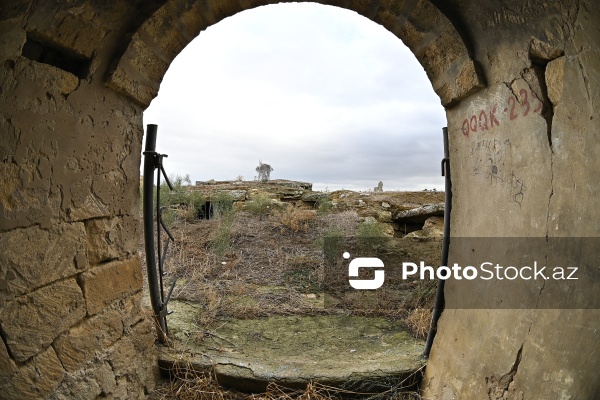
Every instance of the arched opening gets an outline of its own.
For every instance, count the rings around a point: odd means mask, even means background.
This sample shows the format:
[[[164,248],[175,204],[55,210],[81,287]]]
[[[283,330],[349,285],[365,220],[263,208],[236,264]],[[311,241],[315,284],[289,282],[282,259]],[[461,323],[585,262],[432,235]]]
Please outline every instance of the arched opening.
[[[210,28],[181,52],[165,76],[160,94],[144,114],[145,123],[157,123],[165,133],[159,149],[171,156],[166,162],[177,174],[186,175],[189,185],[178,188],[188,194],[193,216],[208,219],[212,214],[207,205],[220,211],[219,202],[232,200],[239,214],[215,211],[215,219],[173,231],[197,248],[207,248],[199,265],[172,266],[171,273],[185,279],[184,287],[175,289],[172,320],[185,320],[187,312],[200,313],[201,330],[224,324],[238,326],[239,332],[226,333],[237,337],[255,334],[255,339],[290,340],[281,330],[274,339],[273,320],[290,331],[288,315],[301,316],[294,323],[299,332],[319,322],[322,339],[349,324],[359,334],[358,341],[363,344],[370,341],[364,337],[398,337],[409,313],[414,324],[420,318],[417,336],[426,333],[433,301],[433,292],[413,303],[404,302],[404,320],[396,310],[392,319],[370,319],[364,310],[347,320],[325,317],[330,299],[323,287],[323,263],[314,255],[325,248],[333,225],[352,225],[348,231],[337,231],[336,235],[359,235],[361,239],[410,237],[421,242],[409,251],[433,251],[440,257],[442,208],[431,213],[396,218],[400,211],[443,201],[443,179],[439,175],[439,161],[443,157],[441,127],[445,125],[445,113],[421,65],[406,46],[383,27],[346,10],[314,4],[287,4],[264,7],[236,15]],[[241,174],[252,169],[260,158],[273,163],[275,180],[242,179]],[[388,375],[373,377],[372,388],[384,389],[378,381],[406,375],[392,369],[399,359],[379,360]],[[337,348],[330,343],[305,347],[309,359],[326,348]],[[358,307],[374,298],[353,299],[347,296],[344,307]],[[180,262],[187,263],[189,247],[174,245]],[[264,362],[282,355],[258,351],[251,356]],[[321,381],[349,384],[335,375],[316,376]],[[364,332],[373,321],[388,325],[380,331]],[[193,300],[200,311],[184,307],[177,299]],[[414,356],[423,343],[409,338]],[[353,370],[349,366],[339,366],[340,374]],[[180,322],[174,322],[176,336],[181,334]],[[382,318],[386,314],[372,310],[373,317]],[[298,340],[319,341],[299,334]],[[308,360],[294,362],[315,368]],[[426,238],[425,229],[439,232]],[[226,302],[233,297],[242,307]],[[300,320],[313,324],[303,329]],[[286,351],[296,348],[288,341]],[[413,364],[411,374],[422,366]],[[298,381],[307,380],[300,371]],[[404,290],[407,297],[417,293]]]
[[[316,190],[372,190],[382,181],[384,190],[439,190],[444,187],[438,164],[443,155],[441,143],[441,127],[446,125],[444,110],[425,73],[409,49],[386,29],[355,13],[340,8],[309,3],[271,5],[251,10],[224,20],[201,34],[175,59],[161,84],[160,97],[155,98],[144,114],[144,123],[157,123],[161,129],[159,144],[164,153],[178,155],[167,159],[171,172],[184,176],[189,173],[192,185],[195,181],[252,180],[256,178],[255,168],[261,159],[275,167],[270,177],[310,182]]]
[[[149,105],[170,62],[201,30],[243,10],[275,2],[270,0],[160,0],[145,2],[4,2],[0,14],[4,39],[0,45],[1,82],[0,154],[3,183],[0,190],[0,326],[0,390],[6,398],[81,397],[142,397],[153,389],[156,369],[155,331],[140,306],[142,278],[138,252],[139,223],[137,197],[143,109]],[[599,2],[393,0],[389,1],[332,0],[327,3],[347,8],[381,24],[404,41],[422,64],[447,111],[457,198],[453,210],[453,234],[457,237],[480,235],[484,237],[597,237],[597,175],[593,163],[598,159],[597,120]],[[427,369],[425,398],[484,398],[488,395],[549,398],[563,392],[574,398],[596,398],[599,332],[597,309],[568,309],[571,290],[537,281],[542,287],[531,292],[537,305],[530,310],[447,309],[440,320],[439,331]],[[445,292],[475,299],[519,300],[528,293],[457,291]],[[591,274],[577,297],[597,302],[597,274]],[[473,60],[480,62],[489,86],[475,94],[484,83],[478,78]],[[543,114],[536,99],[552,107]],[[547,307],[556,299],[566,308]],[[598,246],[570,246],[592,251]]]

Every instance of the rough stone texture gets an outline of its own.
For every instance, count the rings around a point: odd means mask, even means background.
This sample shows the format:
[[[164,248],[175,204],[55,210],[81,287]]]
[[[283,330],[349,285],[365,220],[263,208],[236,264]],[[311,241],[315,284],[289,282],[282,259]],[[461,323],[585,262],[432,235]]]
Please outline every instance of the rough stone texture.
[[[62,335],[54,342],[53,346],[66,371],[63,381],[49,398],[54,399],[66,399],[77,398],[86,399],[101,396],[116,398],[146,398],[145,394],[151,391],[159,375],[155,353],[147,350],[154,348],[155,337],[153,324],[144,312],[140,312],[141,292],[112,303],[108,310],[91,317]],[[131,351],[121,351],[124,347]]]
[[[274,2],[269,0],[229,1],[170,0],[110,2],[42,2],[7,0],[0,3],[0,242],[0,315],[3,342],[0,346],[0,393],[7,398],[71,398],[75,397],[140,398],[154,385],[156,357],[151,326],[140,305],[135,255],[139,202],[139,171],[142,135],[142,110],[157,93],[162,76],[175,55],[205,28],[241,10]],[[447,111],[453,181],[452,236],[599,236],[597,199],[600,192],[598,130],[600,91],[600,4],[590,0],[505,0],[501,2],[486,0],[329,0],[322,3],[348,8],[381,24],[405,42],[423,66]],[[448,310],[442,315],[423,384],[426,398],[457,398],[593,398],[600,392],[598,347],[600,315],[597,310]],[[71,72],[24,57],[21,50],[29,38],[88,61],[87,71]],[[110,347],[92,352],[86,340],[103,342],[91,333],[101,315],[118,315],[124,332]],[[113,265],[126,265],[130,286],[111,281]],[[119,294],[103,293],[98,275],[115,285]],[[77,282],[87,285],[86,302],[93,309],[86,314]],[[65,360],[72,371],[64,372],[53,345]],[[396,204],[374,211],[397,213]],[[67,335],[73,336],[73,348],[67,351]],[[446,295],[454,294],[450,283]],[[75,313],[62,314],[71,307]]]
[[[51,2],[37,3],[8,0],[0,5],[0,134],[0,318],[3,342],[0,347],[0,398],[94,398],[99,395],[116,398],[140,398],[151,389],[155,380],[156,351],[150,338],[140,352],[146,363],[133,368],[127,375],[114,375],[110,363],[114,361],[103,346],[112,346],[122,338],[135,334],[132,326],[147,320],[139,301],[139,282],[134,279],[135,290],[126,291],[123,285],[117,285],[118,298],[95,295],[87,299],[99,319],[87,319],[86,300],[78,283],[85,277],[92,283],[95,270],[101,275],[105,267],[97,264],[111,260],[120,260],[131,274],[141,275],[139,262],[127,262],[137,251],[139,232],[139,174],[142,110],[104,85],[103,77],[126,30],[136,26],[131,20],[134,14],[148,15],[153,11],[150,3],[134,12],[134,3]],[[87,70],[76,74],[23,56],[22,49],[29,38],[71,56],[89,59]]]
[[[5,289],[1,291],[1,295],[17,296],[57,280],[74,274],[77,268],[83,268],[87,264],[85,256],[85,244],[82,240],[83,223],[57,225],[48,230],[41,230],[35,227],[10,231],[0,237],[0,248],[4,249],[0,254],[0,283]],[[24,252],[24,248],[30,250]],[[40,269],[41,264],[44,268]]]
[[[481,9],[462,14],[475,40],[475,57],[480,60],[490,86],[448,111],[453,181],[452,235],[494,237],[599,236],[598,225],[592,222],[599,215],[594,203],[600,187],[600,181],[587,166],[599,157],[597,130],[592,126],[598,118],[599,80],[589,78],[599,74],[600,9],[597,4],[585,1],[564,3],[560,8],[557,3],[542,1],[528,3],[506,2],[502,8],[483,3]],[[425,398],[478,398],[526,399],[549,398],[594,398],[600,390],[600,384],[594,376],[600,362],[590,357],[589,352],[597,353],[600,335],[598,310],[447,310],[442,314],[423,384]],[[451,283],[446,283],[446,300],[457,295]],[[530,74],[531,68],[541,68],[541,75]],[[467,2],[451,2],[458,7]],[[544,102],[542,106],[532,91]]]
[[[0,345],[0,389],[6,387],[7,383],[10,383],[13,374],[17,371],[17,367],[14,362],[9,355],[6,347],[3,341]]]
[[[442,238],[444,231],[444,217],[434,217],[436,216],[427,218],[421,230],[414,231],[408,234],[407,233],[407,237],[411,237],[419,239],[424,238]]]
[[[55,350],[65,369],[69,372],[76,371],[83,363],[92,359],[94,352],[107,347],[111,345],[119,339],[123,333],[123,326],[120,315],[117,311],[111,310],[88,319],[79,325],[73,328],[58,338],[54,344]]]
[[[301,387],[312,380],[332,385],[341,385],[350,390],[370,385],[371,391],[382,390],[395,379],[402,380],[405,386],[413,385],[416,370],[423,366],[422,354],[424,341],[413,337],[403,327],[383,318],[356,316],[275,316],[253,319],[232,319],[216,329],[214,333],[236,345],[216,350],[212,343],[200,343],[187,339],[188,332],[195,330],[196,312],[193,304],[174,301],[170,304],[175,311],[170,327],[174,340],[173,347],[161,347],[159,359],[164,368],[191,368],[199,370],[213,369],[219,381],[241,390],[264,391],[270,381],[289,387]]]
[[[452,24],[429,0],[372,2],[337,0],[327,0],[322,3],[350,9],[383,25],[406,43],[413,51],[432,81],[433,87],[440,97],[443,105],[450,106],[484,86],[484,81],[469,54],[469,50]],[[172,60],[200,30],[244,9],[277,1],[243,2],[224,0],[210,2],[170,0],[152,15],[131,38],[125,51],[120,58],[114,61],[114,66],[109,72],[107,83],[110,87],[128,96],[139,105],[147,106],[158,93],[161,81]],[[202,11],[193,13],[197,8]]]
[[[127,385],[127,388],[130,398],[145,398],[144,393],[151,391],[154,386],[154,380],[157,380],[159,376],[158,364],[156,358],[156,354],[148,352],[147,349],[155,346],[155,334],[153,324],[147,319],[130,328],[127,336],[108,349],[108,358],[114,360],[112,367],[119,383],[121,377],[130,377],[138,375],[151,377],[153,380],[142,381],[138,379],[137,381]]]
[[[540,63],[546,63],[559,57],[564,54],[564,50],[553,46],[549,43],[535,37],[530,41],[529,54],[530,58],[535,62]]]
[[[139,258],[135,257],[129,260],[112,262],[82,274],[80,279],[87,306],[87,312],[91,315],[99,312],[116,300],[141,289],[142,285],[142,277]]]
[[[35,399],[44,398],[54,392],[64,377],[64,371],[52,347],[50,347],[38,354],[26,363],[15,370],[8,379],[4,379],[0,381],[0,389],[2,394],[2,398],[9,400]]]
[[[552,61],[547,65],[545,74],[548,96],[554,107],[558,105],[562,95],[564,83],[564,66],[566,61],[565,57],[561,57],[557,59]]]
[[[2,321],[2,330],[11,353],[17,361],[21,362],[36,354],[45,348],[62,332],[68,329],[82,318],[85,314],[85,303],[81,291],[74,278],[41,288],[25,296],[18,297],[7,303],[0,313]]]
[[[96,264],[115,259],[131,256],[132,250],[136,248],[138,242],[141,235],[140,225],[135,221],[129,218],[115,217],[117,218],[96,218],[85,221],[85,228],[87,236],[88,256],[89,263]]]
[[[407,221],[420,220],[424,221],[431,217],[435,216],[439,216],[444,214],[444,203],[437,203],[435,204],[427,204],[420,207],[400,211],[395,215],[395,219],[401,222]]]

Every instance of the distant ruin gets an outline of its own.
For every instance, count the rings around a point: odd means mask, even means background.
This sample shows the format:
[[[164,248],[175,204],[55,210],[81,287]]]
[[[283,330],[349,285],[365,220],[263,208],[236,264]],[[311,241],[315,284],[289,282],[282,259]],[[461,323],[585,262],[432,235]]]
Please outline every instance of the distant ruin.
[[[211,210],[211,199],[224,195],[233,201],[235,207],[243,209],[245,202],[261,195],[265,195],[273,200],[274,204],[291,204],[298,207],[315,208],[319,202],[328,201],[335,210],[355,210],[361,218],[371,218],[387,226],[390,235],[402,236],[412,232],[422,230],[427,220],[436,217],[428,223],[436,225],[443,224],[444,206],[444,192],[384,192],[379,191],[367,192],[357,192],[346,190],[330,192],[313,191],[311,183],[279,179],[266,182],[260,181],[197,181],[195,186],[188,189],[201,193],[207,200],[204,209]],[[209,211],[205,211],[204,216],[208,215]]]

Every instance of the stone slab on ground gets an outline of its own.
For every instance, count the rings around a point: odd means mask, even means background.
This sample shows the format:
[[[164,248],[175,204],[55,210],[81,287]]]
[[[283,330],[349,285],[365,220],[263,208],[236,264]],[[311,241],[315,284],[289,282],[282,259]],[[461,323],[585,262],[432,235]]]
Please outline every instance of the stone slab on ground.
[[[278,316],[243,320],[233,319],[220,321],[215,329],[205,332],[195,322],[200,305],[172,301],[168,307],[175,312],[168,319],[170,333],[174,341],[173,346],[160,348],[160,364],[165,368],[180,367],[202,370],[214,368],[220,383],[242,390],[251,391],[264,390],[269,382],[295,388],[305,386],[307,382],[315,381],[339,387],[384,390],[393,382],[406,381],[407,386],[418,379],[425,362],[421,357],[424,347],[424,342],[411,336],[399,323],[376,317],[340,316]]]

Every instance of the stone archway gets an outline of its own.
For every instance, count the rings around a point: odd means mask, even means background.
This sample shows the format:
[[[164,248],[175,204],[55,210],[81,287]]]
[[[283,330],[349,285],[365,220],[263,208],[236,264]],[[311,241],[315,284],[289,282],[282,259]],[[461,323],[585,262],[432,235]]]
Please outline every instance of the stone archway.
[[[449,20],[430,1],[421,0],[384,4],[356,1],[333,1],[321,3],[352,10],[383,26],[398,37],[408,46],[424,68],[444,106],[451,106],[484,86],[484,81],[475,62],[471,58],[467,45]],[[254,1],[242,3],[233,1],[213,2],[171,0],[167,2],[144,23],[133,35],[124,52],[112,61],[113,67],[107,77],[107,85],[127,95],[143,106],[147,106],[158,93],[161,80],[173,59],[192,39],[209,26],[238,12],[255,7],[278,2]]]
[[[141,398],[152,388],[157,370],[152,325],[140,305],[142,285],[136,238],[140,236],[138,192],[143,110],[157,93],[159,84],[173,57],[204,28],[244,9],[271,3],[263,1],[212,1],[44,2],[9,0],[0,4],[0,207],[0,389],[6,398],[98,397]],[[600,149],[596,123],[600,117],[600,6],[592,0],[541,1],[533,0],[476,1],[468,0],[342,0],[325,3],[353,10],[388,28],[410,47],[427,72],[447,112],[454,186],[452,236],[503,237],[599,236],[597,199],[600,183],[597,172]],[[435,398],[593,398],[600,390],[598,380],[599,310],[536,310],[448,310],[442,316],[425,378],[426,395]],[[595,298],[597,281],[592,280],[583,297]]]

